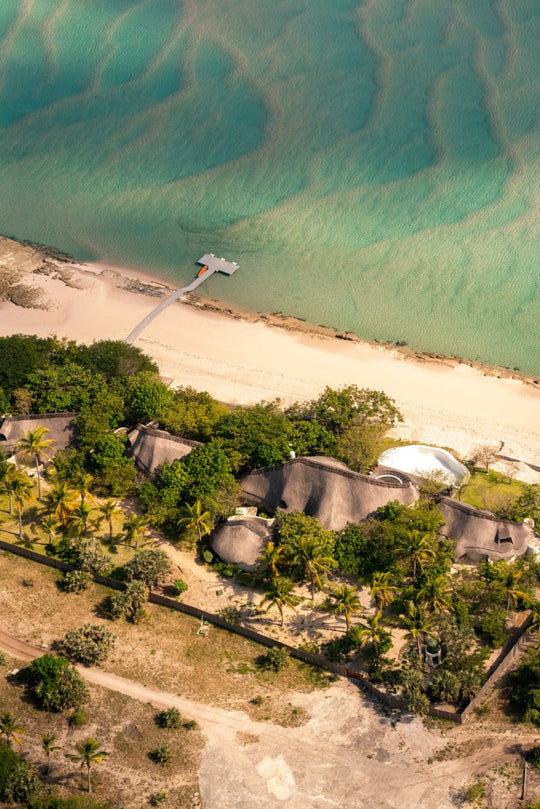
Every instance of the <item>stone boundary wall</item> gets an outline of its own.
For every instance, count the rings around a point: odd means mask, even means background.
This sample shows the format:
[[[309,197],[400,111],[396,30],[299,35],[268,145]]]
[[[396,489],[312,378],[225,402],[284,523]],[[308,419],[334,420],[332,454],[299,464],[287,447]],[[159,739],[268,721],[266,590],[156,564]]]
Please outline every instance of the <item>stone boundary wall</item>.
[[[218,615],[150,591],[149,602],[169,608],[219,627],[256,642],[268,648],[276,647],[286,649],[293,658],[355,681],[370,695],[392,709],[406,710],[406,703],[402,696],[390,693],[378,688],[361,672],[356,671],[344,665],[330,661],[322,655],[310,653],[241,625],[229,623]],[[454,710],[430,705],[428,713],[431,716],[461,723],[467,720],[470,715],[500,678],[511,668],[517,655],[527,643],[527,632],[534,620],[531,612],[524,621],[515,636],[510,639],[490,668],[486,681],[476,696],[462,709]],[[73,565],[17,545],[0,540],[0,549],[62,571],[69,571],[75,569]],[[124,590],[124,583],[116,579],[96,574],[93,578],[95,582],[116,590]]]
[[[523,649],[527,645],[528,637],[528,631],[534,621],[532,611],[523,622],[517,633],[506,645],[503,649],[500,656],[497,658],[489,669],[487,678],[483,686],[475,696],[462,710],[460,716],[462,722],[466,720],[474,709],[479,706],[487,694],[494,686],[512,667],[516,657]]]

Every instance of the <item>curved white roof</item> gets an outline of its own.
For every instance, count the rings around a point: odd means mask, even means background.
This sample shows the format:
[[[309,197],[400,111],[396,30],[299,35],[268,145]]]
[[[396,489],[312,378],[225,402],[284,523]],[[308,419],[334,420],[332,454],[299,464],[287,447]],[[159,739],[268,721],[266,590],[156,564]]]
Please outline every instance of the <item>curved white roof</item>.
[[[421,445],[412,445],[392,448],[384,452],[378,459],[379,464],[402,472],[423,477],[432,473],[438,473],[445,478],[449,485],[459,485],[467,481],[470,475],[466,467],[454,458],[452,454],[443,449]]]

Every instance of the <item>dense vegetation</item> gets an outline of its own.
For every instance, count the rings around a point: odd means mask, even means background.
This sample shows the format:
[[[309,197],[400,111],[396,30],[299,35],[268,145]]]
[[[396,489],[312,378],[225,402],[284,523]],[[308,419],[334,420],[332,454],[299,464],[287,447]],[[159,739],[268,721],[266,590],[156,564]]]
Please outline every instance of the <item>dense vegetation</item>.
[[[48,552],[72,563],[77,569],[65,575],[63,586],[68,592],[81,592],[96,573],[109,573],[125,581],[125,589],[114,593],[101,607],[104,618],[144,621],[149,590],[167,585],[180,595],[186,586],[172,584],[170,563],[165,553],[145,546],[150,525],[175,541],[191,537],[205,559],[227,576],[238,572],[216,560],[205,543],[214,526],[243,502],[237,478],[255,468],[284,462],[294,455],[332,455],[359,471],[367,471],[376,460],[384,433],[402,417],[392,400],[383,393],[351,386],[338,390],[327,389],[315,400],[282,409],[278,401],[231,409],[191,387],[172,391],[158,378],[156,366],[136,348],[107,340],[88,347],[54,339],[15,336],[0,339],[0,405],[14,413],[76,411],[76,445],[53,456],[42,498],[39,460],[47,458],[50,442],[41,428],[31,431],[20,444],[28,462],[36,463],[39,507],[34,519],[48,539]],[[278,513],[275,534],[262,553],[257,572],[241,579],[263,590],[261,609],[277,611],[283,624],[285,612],[299,605],[298,583],[307,583],[313,602],[318,591],[326,591],[322,607],[345,619],[345,633],[322,650],[333,659],[352,660],[389,689],[401,688],[412,710],[424,712],[430,699],[462,704],[480,688],[488,655],[507,641],[509,612],[534,606],[539,571],[534,562],[485,564],[450,576],[454,548],[437,534],[443,520],[436,501],[441,482],[427,480],[421,488],[421,499],[411,508],[392,501],[368,519],[333,534],[304,513]],[[125,429],[149,420],[177,435],[203,443],[183,458],[163,465],[151,479],[142,479],[126,451]],[[67,659],[60,664],[43,663],[28,687],[44,707],[58,710],[78,689]],[[60,647],[69,658],[91,664],[105,658],[113,636],[101,627],[88,625],[64,637]],[[8,496],[10,512],[17,516],[19,538],[24,539],[23,514],[34,494],[31,479],[0,456],[0,486]],[[520,484],[513,499],[503,502],[498,512],[506,518],[540,517],[540,488]],[[406,640],[400,659],[390,655],[396,629],[402,629]],[[486,480],[503,485],[489,468],[492,452],[480,454]],[[433,671],[426,666],[425,649],[441,653],[442,663]],[[120,541],[135,552],[118,564],[112,562]],[[361,607],[359,586],[369,587],[372,609]],[[226,620],[240,621],[242,612],[229,606]],[[117,498],[134,495],[128,515]],[[343,577],[337,586],[330,580],[337,574]],[[96,505],[95,494],[108,498]]]

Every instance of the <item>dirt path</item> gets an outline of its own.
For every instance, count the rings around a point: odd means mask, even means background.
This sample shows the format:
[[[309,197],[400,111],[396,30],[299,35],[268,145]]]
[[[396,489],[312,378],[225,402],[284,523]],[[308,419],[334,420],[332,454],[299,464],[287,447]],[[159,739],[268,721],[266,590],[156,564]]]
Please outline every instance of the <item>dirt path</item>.
[[[152,704],[159,708],[176,707],[187,719],[195,719],[209,735],[217,727],[225,728],[230,731],[252,733],[260,729],[260,724],[249,719],[249,717],[241,712],[231,712],[202,703],[194,702],[172,694],[143,686],[136,682],[107,672],[100,669],[78,665],[76,667],[88,683],[116,691],[139,701]],[[37,647],[15,638],[4,631],[0,629],[0,648],[18,660],[30,661],[46,653],[48,650]]]
[[[307,724],[296,728],[285,728],[268,723],[254,722],[241,712],[232,712],[188,700],[176,695],[145,687],[131,680],[94,668],[78,667],[89,683],[117,691],[130,697],[160,707],[177,707],[184,717],[197,719],[208,739],[199,774],[204,809],[220,809],[224,806],[233,806],[237,809],[274,808],[301,809],[377,809],[387,807],[430,809],[449,809],[454,806],[460,789],[488,769],[519,758],[522,745],[533,744],[535,736],[517,734],[515,729],[493,730],[487,738],[485,728],[470,726],[453,729],[446,736],[427,729],[420,720],[406,715],[390,717],[363,698],[352,684],[342,681],[324,691],[290,695],[293,703],[306,709],[311,717]],[[44,650],[19,640],[0,630],[0,648],[20,660],[29,661],[42,654]],[[450,742],[463,748],[452,759],[427,764]],[[466,745],[474,744],[469,753]]]

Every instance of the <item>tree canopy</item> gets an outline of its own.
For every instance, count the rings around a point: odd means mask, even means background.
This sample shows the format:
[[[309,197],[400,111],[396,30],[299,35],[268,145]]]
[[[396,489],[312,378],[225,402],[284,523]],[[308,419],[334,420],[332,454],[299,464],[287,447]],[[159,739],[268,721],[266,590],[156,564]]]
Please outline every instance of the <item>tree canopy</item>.
[[[388,428],[403,420],[402,416],[394,401],[383,392],[351,385],[338,389],[333,389],[327,386],[322,394],[316,400],[303,404],[296,403],[286,410],[287,415],[292,421],[305,420],[316,420],[331,432],[340,436],[346,429],[354,424],[378,424]]]

